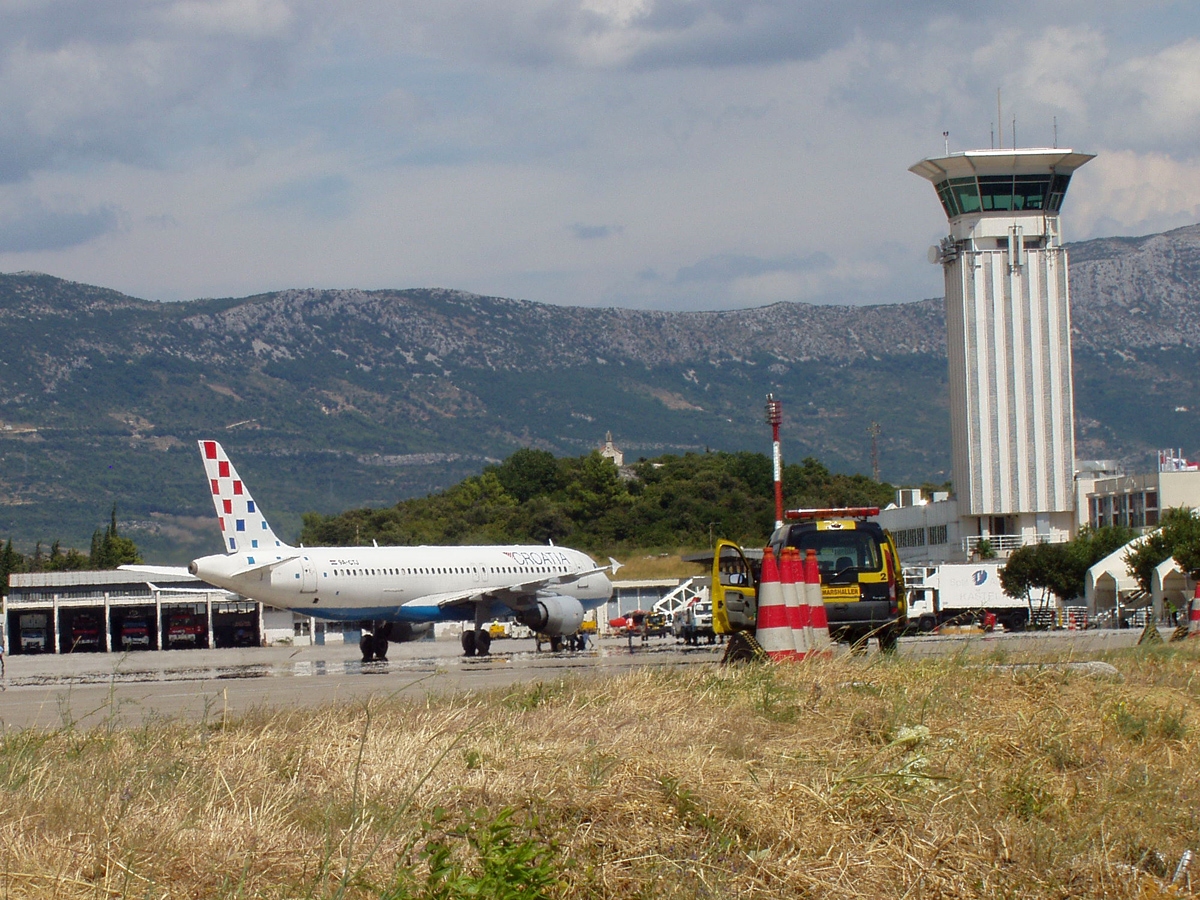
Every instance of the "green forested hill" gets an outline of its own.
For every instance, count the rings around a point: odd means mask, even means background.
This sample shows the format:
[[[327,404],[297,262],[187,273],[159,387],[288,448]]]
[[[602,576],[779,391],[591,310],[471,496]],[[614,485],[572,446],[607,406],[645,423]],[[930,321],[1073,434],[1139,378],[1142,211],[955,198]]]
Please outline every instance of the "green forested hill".
[[[775,512],[771,461],[765,454],[720,452],[662,456],[619,469],[597,452],[578,458],[557,458],[545,451],[524,449],[446,491],[381,509],[358,509],[334,516],[307,515],[301,539],[307,545],[355,545],[376,540],[381,544],[556,543],[597,552],[708,546],[712,537],[724,537],[753,545],[765,542],[772,529]],[[812,458],[783,468],[784,499],[788,508],[887,504],[895,489],[860,475],[835,474]]]

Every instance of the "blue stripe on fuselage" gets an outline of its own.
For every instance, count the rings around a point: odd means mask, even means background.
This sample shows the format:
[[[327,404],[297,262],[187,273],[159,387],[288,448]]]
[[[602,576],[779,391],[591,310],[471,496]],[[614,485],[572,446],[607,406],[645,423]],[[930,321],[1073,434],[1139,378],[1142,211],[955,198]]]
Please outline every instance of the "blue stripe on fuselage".
[[[475,614],[473,604],[443,608],[436,606],[370,607],[326,609],[307,607],[293,607],[288,610],[298,615],[333,621],[360,621],[364,620],[419,623],[473,620]],[[487,618],[497,618],[514,615],[514,610],[505,604],[497,602],[488,609]]]

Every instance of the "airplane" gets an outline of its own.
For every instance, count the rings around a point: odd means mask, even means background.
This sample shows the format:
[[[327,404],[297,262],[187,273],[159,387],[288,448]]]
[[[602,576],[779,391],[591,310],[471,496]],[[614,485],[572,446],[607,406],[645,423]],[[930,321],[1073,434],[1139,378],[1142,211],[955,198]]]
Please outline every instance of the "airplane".
[[[510,615],[536,632],[549,636],[552,649],[561,649],[563,637],[577,632],[588,610],[607,602],[613,589],[609,576],[623,565],[610,557],[608,565],[600,566],[580,550],[546,545],[293,547],[278,539],[219,442],[200,439],[199,446],[225,545],[225,553],[193,559],[187,571],[205,582],[282,610],[334,621],[370,621],[373,627],[359,641],[364,662],[386,659],[389,643],[412,641],[427,635],[435,622],[472,621],[473,628],[462,631],[462,646],[465,656],[488,655],[490,647],[489,619]]]

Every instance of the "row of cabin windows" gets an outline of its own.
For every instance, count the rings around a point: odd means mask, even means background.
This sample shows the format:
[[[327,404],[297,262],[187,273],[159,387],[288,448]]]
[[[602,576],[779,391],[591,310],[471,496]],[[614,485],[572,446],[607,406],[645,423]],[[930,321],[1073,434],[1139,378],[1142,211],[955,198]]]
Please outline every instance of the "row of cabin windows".
[[[478,574],[480,570],[476,567],[421,567],[417,568],[355,569],[332,570],[335,576],[402,576],[441,574]],[[483,567],[484,574],[548,574],[552,572],[566,573],[566,567]]]

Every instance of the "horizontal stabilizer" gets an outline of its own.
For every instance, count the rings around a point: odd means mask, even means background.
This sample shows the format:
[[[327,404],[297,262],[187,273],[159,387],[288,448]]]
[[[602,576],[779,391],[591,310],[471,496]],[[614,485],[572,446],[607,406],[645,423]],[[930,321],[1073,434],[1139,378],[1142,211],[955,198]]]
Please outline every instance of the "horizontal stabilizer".
[[[121,565],[117,569],[144,575],[179,577],[186,580],[197,581],[200,580],[189,573],[187,567],[156,566],[146,565]]]
[[[175,594],[198,594],[207,595],[216,592],[223,592],[223,589],[205,588],[199,588],[183,587],[171,585],[166,587],[147,581],[148,587],[153,591]]]
[[[283,557],[264,564],[250,566],[246,568],[238,570],[230,574],[230,577],[241,577],[249,574],[262,573],[266,573],[288,562],[299,559],[299,554],[294,554],[289,556]]]

